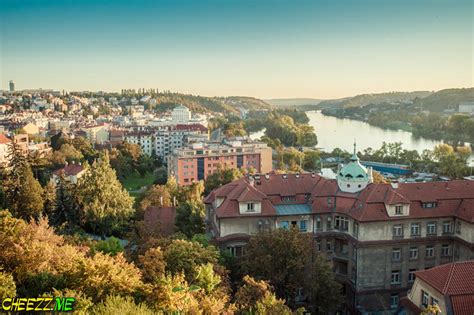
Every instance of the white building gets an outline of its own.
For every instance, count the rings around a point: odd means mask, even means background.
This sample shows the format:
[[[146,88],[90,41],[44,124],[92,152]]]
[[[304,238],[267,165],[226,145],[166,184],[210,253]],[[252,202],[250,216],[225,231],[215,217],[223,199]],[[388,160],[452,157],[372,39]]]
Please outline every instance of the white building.
[[[142,150],[142,152],[148,155],[152,155],[152,153],[154,149],[154,137],[153,132],[143,131],[131,131],[133,132],[129,132],[125,133],[125,141],[129,143],[136,144],[140,146]]]
[[[5,135],[0,133],[0,167],[5,166],[8,162],[8,158],[7,160],[8,154],[8,146],[10,145],[11,141],[10,139],[5,136]]]
[[[191,111],[186,107],[182,105],[178,105],[180,106],[175,107],[172,112],[171,114],[172,118],[172,122],[176,124],[181,123],[187,123],[190,119],[191,121]]]
[[[470,102],[461,102],[459,105],[458,111],[461,113],[470,113],[468,114],[474,113],[474,101]]]

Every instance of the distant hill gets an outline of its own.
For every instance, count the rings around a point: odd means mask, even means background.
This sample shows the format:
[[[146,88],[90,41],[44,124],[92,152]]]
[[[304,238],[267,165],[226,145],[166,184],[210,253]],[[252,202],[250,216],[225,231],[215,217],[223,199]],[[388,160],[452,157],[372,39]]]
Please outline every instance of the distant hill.
[[[269,99],[263,100],[267,103],[274,106],[283,107],[293,107],[298,106],[313,105],[317,105],[322,101],[321,99],[303,98],[287,98],[285,99]]]
[[[165,111],[172,108],[178,104],[182,104],[186,106],[191,110],[197,112],[210,112],[230,113],[239,114],[239,107],[253,110],[266,109],[270,109],[271,105],[262,100],[250,97],[242,97],[238,96],[226,97],[209,97],[186,94],[166,92],[168,93],[160,93],[156,95],[157,102],[156,109]]]
[[[392,92],[372,94],[363,94],[352,97],[345,98],[336,100],[329,100],[323,101],[319,103],[318,108],[324,109],[331,108],[339,108],[360,107],[371,104],[389,103],[406,102],[412,101],[416,98],[423,98],[428,96],[434,92],[428,91],[417,91],[413,92]]]
[[[415,99],[415,106],[421,106],[422,110],[438,111],[442,111],[446,109],[453,109],[457,110],[459,103],[469,101],[474,101],[474,88],[457,88],[453,89],[446,89],[438,91],[426,97],[419,99]]]

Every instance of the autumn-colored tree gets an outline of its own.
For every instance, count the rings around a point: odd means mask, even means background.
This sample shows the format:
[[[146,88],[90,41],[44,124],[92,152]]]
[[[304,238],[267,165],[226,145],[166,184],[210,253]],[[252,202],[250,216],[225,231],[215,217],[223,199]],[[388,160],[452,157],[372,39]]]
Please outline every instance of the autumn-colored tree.
[[[132,216],[134,211],[132,206],[133,202],[127,191],[125,190],[117,179],[115,172],[110,166],[107,152],[104,152],[92,165],[85,175],[79,179],[76,192],[76,196],[80,205],[81,222],[83,226],[93,232],[103,236],[122,231],[123,227],[128,223],[128,219]]]
[[[165,185],[153,185],[145,192],[140,202],[140,207],[141,211],[145,211],[149,206],[164,207],[168,207],[172,205],[172,199],[171,195],[169,191]]]
[[[93,301],[98,301],[104,298],[108,295],[132,295],[141,289],[143,285],[141,278],[141,273],[139,269],[132,264],[127,262],[121,253],[114,257],[98,252],[91,258],[81,260],[78,269],[74,287],[93,299]]]
[[[387,179],[379,172],[373,170],[372,172],[373,182],[373,183],[378,184],[384,184],[388,183]]]
[[[79,162],[83,160],[83,154],[77,149],[72,145],[68,143],[66,143],[61,146],[59,150],[53,152],[51,159],[54,165],[58,166],[62,166],[66,164],[66,163]]]
[[[272,291],[272,289],[268,282],[262,280],[258,281],[247,275],[243,279],[243,285],[241,285],[235,295],[235,301],[238,312],[242,314],[292,314],[291,310],[285,305],[285,301],[277,298]]]
[[[16,285],[12,275],[10,273],[4,272],[0,269],[0,300],[2,300],[7,297],[11,298],[16,296]]]
[[[166,263],[164,260],[163,253],[160,247],[151,248],[146,251],[144,255],[140,255],[138,260],[140,268],[141,268],[144,280],[148,282],[154,282],[163,277],[165,273]]]
[[[106,297],[104,301],[94,306],[91,310],[90,314],[95,315],[114,315],[118,314],[127,315],[150,315],[157,314],[144,303],[136,304],[133,299],[131,296],[124,297],[116,295],[111,295]]]

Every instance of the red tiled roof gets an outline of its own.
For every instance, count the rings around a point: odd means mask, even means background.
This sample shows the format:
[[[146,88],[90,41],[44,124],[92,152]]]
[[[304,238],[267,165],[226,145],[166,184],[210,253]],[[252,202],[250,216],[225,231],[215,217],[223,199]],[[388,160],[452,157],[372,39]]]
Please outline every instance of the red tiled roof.
[[[62,168],[57,170],[52,173],[59,176],[62,172],[63,173],[65,174],[63,175],[70,176],[76,175],[85,169],[79,164],[69,164]]]
[[[419,271],[415,273],[417,277],[421,279],[425,282],[444,295],[460,295],[469,294],[474,296],[474,260],[470,261],[458,262],[443,265],[426,270]]]
[[[176,130],[189,130],[196,131],[207,132],[208,130],[206,127],[200,124],[187,124],[189,125],[183,124],[177,124],[176,126]]]
[[[453,312],[456,315],[472,315],[474,312],[474,295],[472,294],[470,295],[461,295],[451,296],[451,301]]]
[[[175,232],[175,223],[176,211],[174,207],[162,207],[164,208],[149,206],[145,211],[144,216],[145,228],[150,231],[153,231],[156,226],[159,225],[161,234],[164,236],[169,236]]]
[[[0,134],[0,144],[7,144],[11,142],[12,141],[3,134]]]
[[[275,213],[273,205],[280,204],[283,196],[295,196],[295,203],[305,203],[310,193],[313,213],[330,213],[334,212],[346,214],[360,221],[376,221],[406,218],[430,218],[456,216],[469,222],[474,222],[474,182],[463,180],[447,182],[434,182],[407,184],[399,184],[397,189],[388,184],[370,184],[362,191],[354,194],[342,192],[339,188],[336,180],[330,180],[319,176],[306,173],[300,175],[292,174],[285,175],[272,173],[266,176],[261,174],[259,179],[255,179],[253,188],[246,177],[218,188],[205,198],[205,202],[209,204],[213,202],[215,198],[225,198],[224,202],[215,210],[218,217],[239,216],[238,201],[250,201],[250,199],[265,200],[263,203],[267,216]],[[409,216],[399,217],[389,217],[386,210],[386,205],[400,204],[410,204]],[[422,208],[422,202],[437,202],[437,206],[433,208]]]

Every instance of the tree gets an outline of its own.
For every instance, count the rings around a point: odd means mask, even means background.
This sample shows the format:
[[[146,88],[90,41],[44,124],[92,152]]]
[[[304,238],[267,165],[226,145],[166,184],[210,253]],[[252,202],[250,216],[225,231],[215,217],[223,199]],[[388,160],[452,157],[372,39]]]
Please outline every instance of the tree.
[[[43,193],[43,189],[39,183],[34,177],[30,166],[19,150],[18,146],[13,141],[9,148],[9,153],[8,158],[10,162],[8,166],[7,179],[5,180],[4,187],[6,197],[7,205],[15,216],[27,219],[31,217],[38,218],[43,209],[44,202],[42,197]]]
[[[144,194],[140,202],[140,209],[144,212],[149,206],[166,207],[170,207],[172,204],[172,199],[171,195],[169,191],[165,185],[152,185]]]
[[[144,255],[139,255],[139,265],[142,271],[143,277],[145,281],[150,282],[154,282],[156,281],[165,275],[166,262],[164,260],[163,253],[160,247],[154,247],[156,248],[151,248],[146,251]]]
[[[132,216],[134,211],[132,206],[133,202],[128,193],[117,179],[115,171],[110,167],[108,154],[105,152],[96,160],[88,171],[79,180],[77,187],[77,196],[80,206],[81,224],[91,231],[102,236],[117,232],[121,232],[123,228],[127,223],[128,219]]]
[[[191,281],[196,278],[196,267],[202,265],[209,263],[216,265],[218,261],[219,255],[218,251],[213,246],[205,247],[198,243],[190,241],[177,239],[172,241],[164,250],[164,258],[166,262],[166,270],[173,275],[184,273],[186,280]]]
[[[47,214],[49,218],[51,223],[56,226],[59,226],[65,223],[70,229],[78,224],[79,224],[80,217],[79,208],[79,203],[77,197],[76,191],[76,187],[69,180],[65,178],[64,174],[61,173],[55,186],[56,190],[55,208],[53,212]],[[88,167],[86,167],[87,172]]]
[[[242,263],[244,273],[271,281],[277,296],[286,300],[289,304],[293,305],[298,289],[302,288],[304,292],[312,298],[311,303],[321,309],[331,309],[336,308],[341,299],[340,292],[340,286],[334,279],[332,273],[328,274],[324,273],[331,268],[328,263],[318,258],[313,253],[313,241],[311,235],[299,232],[296,227],[289,230],[281,229],[269,232],[262,232],[250,238],[247,248],[247,253]],[[324,292],[331,292],[333,296],[324,296]]]
[[[83,292],[95,301],[103,299],[108,295],[131,295],[142,289],[143,284],[141,278],[141,273],[139,269],[132,264],[127,262],[121,253],[114,257],[107,255],[98,252],[91,258],[81,260],[78,269],[77,281],[75,287]]]
[[[272,291],[272,289],[268,282],[263,280],[257,281],[253,278],[247,275],[243,279],[244,284],[237,290],[235,297],[236,306],[239,313],[248,314],[292,314],[291,310],[285,305],[285,301],[277,298]]]
[[[10,273],[4,272],[0,269],[0,300],[2,300],[7,297],[11,298],[16,296],[16,285],[12,275]]]
[[[61,146],[59,150],[53,152],[53,154],[51,159],[53,163],[57,166],[62,166],[66,164],[67,163],[79,162],[83,160],[83,154],[77,149],[72,145],[68,143],[66,143]]]
[[[118,239],[112,236],[106,240],[99,241],[95,244],[94,249],[101,252],[105,254],[109,254],[112,256],[116,256],[118,253],[123,251],[123,247]]]
[[[98,304],[91,309],[91,314],[96,315],[113,315],[117,314],[130,315],[152,315],[157,313],[151,309],[144,303],[136,304],[131,296],[123,297],[115,295],[111,295],[106,297],[104,301]]]
[[[189,201],[180,204],[176,210],[175,224],[179,232],[184,233],[187,237],[191,237],[195,234],[205,233],[205,222],[204,224],[205,209],[204,204],[200,201]]]
[[[208,176],[205,182],[205,187],[204,194],[207,195],[213,190],[219,187],[238,179],[243,176],[241,172],[237,169],[234,169],[226,167],[222,168],[219,164],[217,171],[212,174]]]

